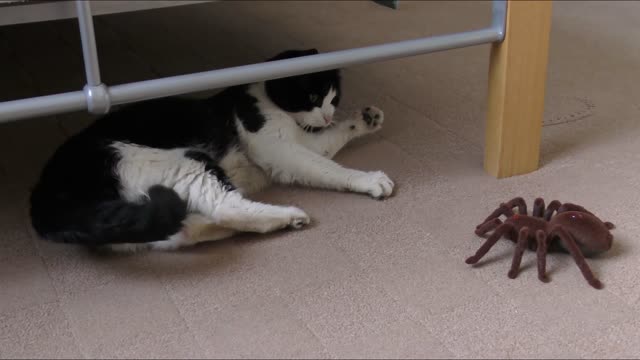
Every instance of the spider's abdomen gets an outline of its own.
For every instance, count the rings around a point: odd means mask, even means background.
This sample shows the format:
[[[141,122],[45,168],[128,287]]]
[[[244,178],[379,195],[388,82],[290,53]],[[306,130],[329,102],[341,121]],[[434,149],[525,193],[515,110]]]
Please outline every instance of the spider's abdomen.
[[[570,233],[585,256],[590,256],[604,252],[610,249],[612,245],[613,237],[606,225],[598,218],[588,213],[573,211],[568,211],[556,215],[551,219],[550,224],[555,225],[562,226],[566,231]]]

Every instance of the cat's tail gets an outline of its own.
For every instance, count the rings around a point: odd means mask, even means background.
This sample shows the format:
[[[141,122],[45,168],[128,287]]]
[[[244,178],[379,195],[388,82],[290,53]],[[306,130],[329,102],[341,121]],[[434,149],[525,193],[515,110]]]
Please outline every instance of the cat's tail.
[[[91,246],[98,246],[121,243],[143,243],[164,240],[180,231],[187,216],[187,205],[174,190],[157,185],[148,189],[148,199],[140,203],[134,203],[119,199],[80,206],[74,206],[73,211],[61,211],[57,214],[43,213],[43,208],[38,206],[38,202],[32,198],[31,214],[33,226],[40,236],[54,241],[80,243]],[[54,205],[44,207],[52,209]]]

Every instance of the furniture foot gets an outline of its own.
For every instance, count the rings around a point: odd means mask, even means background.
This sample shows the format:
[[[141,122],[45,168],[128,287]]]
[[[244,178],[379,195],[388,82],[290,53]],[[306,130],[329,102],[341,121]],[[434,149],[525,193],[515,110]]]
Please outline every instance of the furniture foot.
[[[506,31],[504,42],[492,44],[489,77],[488,112],[486,126],[484,167],[489,174],[498,178],[503,178],[532,172],[538,168],[547,70],[549,38],[552,5],[551,1],[536,1],[508,0]]]

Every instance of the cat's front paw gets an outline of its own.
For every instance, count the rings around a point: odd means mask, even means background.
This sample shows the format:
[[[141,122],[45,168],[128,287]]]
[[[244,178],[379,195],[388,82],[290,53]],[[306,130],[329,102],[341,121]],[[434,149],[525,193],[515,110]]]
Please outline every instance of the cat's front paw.
[[[384,121],[384,115],[383,111],[378,108],[374,106],[369,106],[362,110],[361,116],[367,127],[370,132],[373,132],[381,129],[382,125]]]
[[[369,194],[372,197],[380,200],[388,197],[392,194],[394,186],[394,182],[384,173],[380,171],[373,172],[368,172],[356,181],[356,188],[361,192]]]
[[[384,113],[378,108],[373,106],[369,106],[355,113],[350,123],[349,129],[353,132],[355,137],[359,136],[372,133],[377,131],[381,129],[384,121]]]

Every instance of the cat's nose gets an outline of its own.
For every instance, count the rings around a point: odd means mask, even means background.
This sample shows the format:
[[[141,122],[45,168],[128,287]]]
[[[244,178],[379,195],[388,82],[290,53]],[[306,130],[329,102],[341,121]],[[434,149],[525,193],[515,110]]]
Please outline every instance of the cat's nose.
[[[326,124],[328,124],[332,122],[332,116],[324,115],[324,119]]]

